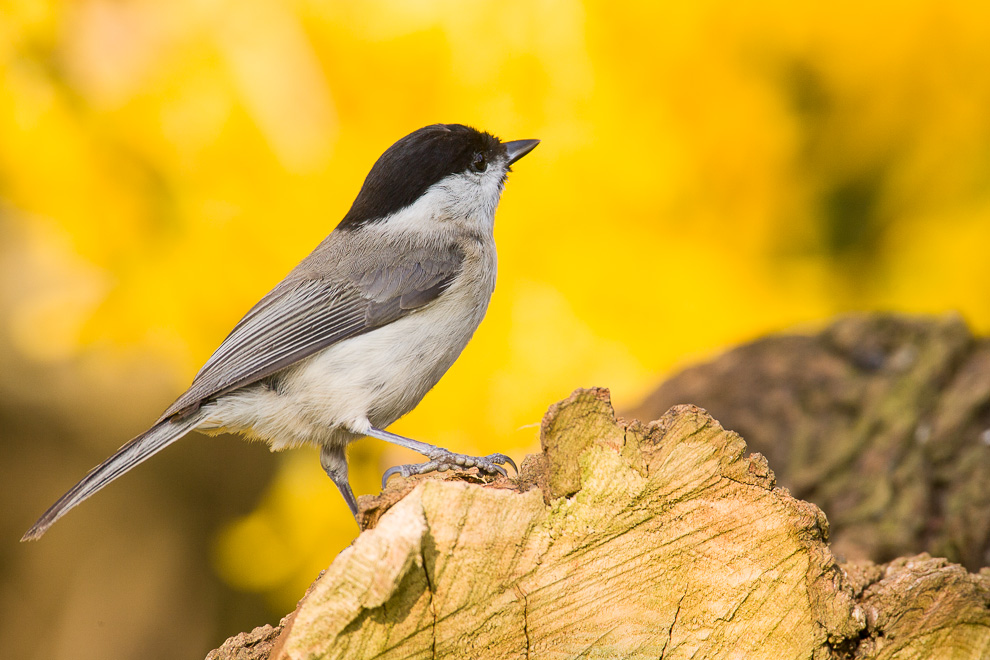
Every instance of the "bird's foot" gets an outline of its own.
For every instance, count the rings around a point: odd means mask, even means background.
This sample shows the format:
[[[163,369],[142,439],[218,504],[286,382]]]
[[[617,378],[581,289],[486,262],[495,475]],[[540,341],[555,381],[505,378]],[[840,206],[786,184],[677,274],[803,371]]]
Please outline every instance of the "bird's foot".
[[[382,486],[384,488],[389,478],[395,474],[399,474],[407,478],[414,475],[419,475],[435,471],[443,472],[449,469],[466,470],[476,466],[481,474],[507,476],[507,471],[500,465],[509,464],[518,474],[518,469],[511,458],[501,453],[496,453],[483,457],[478,457],[454,453],[443,449],[439,449],[427,455],[431,460],[425,463],[394,466],[388,469],[383,475]]]

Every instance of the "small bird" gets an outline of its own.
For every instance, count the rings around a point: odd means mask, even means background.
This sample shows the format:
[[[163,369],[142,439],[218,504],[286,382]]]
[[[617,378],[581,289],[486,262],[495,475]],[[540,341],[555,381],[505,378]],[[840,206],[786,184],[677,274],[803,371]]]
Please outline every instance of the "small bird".
[[[496,136],[461,124],[436,124],[419,129],[396,142],[374,164],[348,213],[327,237],[244,316],[196,375],[191,385],[149,429],[121,447],[52,505],[20,540],[37,540],[65,513],[121,475],[193,430],[214,434],[234,431],[269,443],[273,451],[308,444],[321,447],[320,462],[357,519],[358,507],[348,480],[346,444],[366,435],[420,452],[428,462],[392,467],[383,476],[383,485],[392,474],[410,475],[475,467],[483,474],[506,474],[503,464],[517,468],[509,457],[498,453],[483,457],[465,455],[388,432],[385,428],[414,408],[456,360],[484,317],[495,285],[497,258],[493,233],[495,212],[511,165],[535,148],[539,140],[500,141]]]

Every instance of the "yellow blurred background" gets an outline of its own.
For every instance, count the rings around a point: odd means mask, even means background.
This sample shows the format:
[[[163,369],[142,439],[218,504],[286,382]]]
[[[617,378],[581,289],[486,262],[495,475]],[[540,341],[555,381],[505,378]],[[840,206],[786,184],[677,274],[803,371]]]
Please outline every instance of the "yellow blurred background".
[[[792,2],[365,1],[81,0],[61,3],[0,0],[0,457],[4,514],[0,522],[0,637],[13,658],[200,658],[227,636],[279,618],[358,530],[312,450],[275,455],[231,439],[190,436],[79,508],[38,544],[19,545],[16,540],[41,512],[90,468],[152,422],[183,388],[241,315],[324,237],[346,212],[372,162],[394,141],[426,123],[465,122],[508,139],[541,138],[540,147],[514,167],[496,220],[501,274],[488,316],[461,359],[422,404],[392,430],[468,453],[508,452],[518,460],[538,447],[536,425],[547,406],[579,386],[608,386],[618,407],[632,407],[670,370],[766,332],[820,321],[845,310],[959,311],[980,332],[990,329],[990,6],[982,1]],[[351,448],[352,482],[358,494],[375,493],[386,466],[419,458],[365,439]]]

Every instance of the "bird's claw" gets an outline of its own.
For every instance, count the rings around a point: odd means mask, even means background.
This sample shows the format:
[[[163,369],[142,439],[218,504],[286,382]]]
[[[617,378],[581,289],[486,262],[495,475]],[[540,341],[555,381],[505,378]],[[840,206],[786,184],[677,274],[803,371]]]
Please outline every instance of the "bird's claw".
[[[444,472],[450,469],[457,469],[466,470],[476,466],[481,474],[493,475],[498,474],[507,477],[507,471],[500,465],[509,464],[518,475],[518,469],[512,458],[500,453],[496,453],[483,457],[478,457],[455,453],[444,450],[439,451],[428,455],[429,461],[424,463],[394,466],[385,471],[382,480],[383,490],[389,478],[395,474],[399,474],[406,478],[435,471]]]

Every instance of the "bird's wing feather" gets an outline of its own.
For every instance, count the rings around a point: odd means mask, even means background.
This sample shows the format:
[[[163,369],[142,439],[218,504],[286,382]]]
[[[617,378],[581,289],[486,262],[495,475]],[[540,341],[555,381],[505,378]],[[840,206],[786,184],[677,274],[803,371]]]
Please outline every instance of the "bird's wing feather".
[[[269,376],[333,344],[388,324],[433,301],[449,286],[461,268],[463,256],[459,250],[449,250],[441,254],[425,251],[404,254],[399,263],[370,265],[347,274],[343,282],[314,277],[287,278],[255,305],[235,327],[198,373],[189,389],[166,410],[160,420],[178,415],[182,417],[196,410],[206,401]]]

